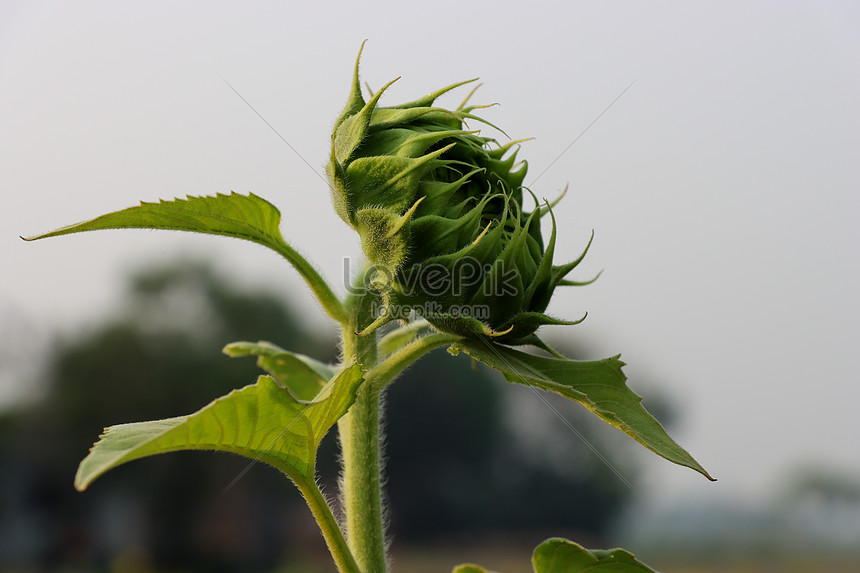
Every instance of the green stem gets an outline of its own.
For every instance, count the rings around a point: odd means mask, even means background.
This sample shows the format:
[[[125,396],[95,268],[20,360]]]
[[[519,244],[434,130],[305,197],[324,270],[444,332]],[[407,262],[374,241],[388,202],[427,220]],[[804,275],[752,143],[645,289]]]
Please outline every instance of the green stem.
[[[407,325],[402,326],[391,331],[386,334],[379,339],[378,346],[380,354],[389,354],[397,350],[407,343],[413,340],[423,333],[421,332],[432,328],[426,320],[421,319]]]
[[[380,393],[366,384],[359,389],[357,400],[346,415],[338,422],[343,464],[341,492],[346,524],[348,544],[361,570],[366,573],[382,573],[388,570],[381,484],[382,467],[380,425]]]
[[[321,530],[328,547],[338,569],[342,573],[362,573],[334,516],[329,505],[314,481],[302,484],[296,482],[314,516]]]
[[[416,339],[393,353],[378,365],[379,341],[375,330],[361,336],[357,335],[374,321],[374,306],[381,302],[375,293],[358,289],[346,301],[344,305],[351,318],[343,328],[342,341],[345,362],[354,356],[365,371],[365,380],[358,390],[355,402],[338,423],[342,462],[341,494],[348,546],[360,570],[365,573],[383,573],[388,571],[388,562],[382,489],[381,418],[382,414],[381,395],[386,385],[408,366],[429,350],[457,341],[462,337],[445,334],[433,334]],[[365,278],[359,277],[361,286]]]
[[[333,319],[342,325],[346,325],[349,320],[349,314],[345,306],[329,285],[310,262],[309,262],[294,249],[284,242],[273,242],[270,246],[290,262],[304,279],[322,306],[325,312]]]
[[[383,361],[368,371],[365,375],[365,383],[380,391],[410,365],[430,350],[461,340],[462,336],[442,333],[438,333],[421,337],[409,343],[390,355]]]
[[[387,555],[382,488],[382,466],[380,424],[381,416],[380,396],[385,386],[409,365],[431,349],[460,340],[459,335],[435,334],[419,338],[388,357],[384,362],[374,366],[376,351],[376,341],[373,334],[359,337],[352,332],[344,332],[344,353],[358,355],[367,372],[365,382],[359,389],[356,401],[345,416],[338,423],[343,463],[341,490],[349,545],[361,570],[370,573],[387,571]]]
[[[361,571],[368,573],[383,573],[388,570],[381,484],[382,466],[380,426],[380,392],[365,382],[358,390],[356,400],[347,413],[338,422],[342,461],[341,495],[345,520],[348,544]],[[380,301],[374,293],[367,291],[359,291],[347,299],[345,306],[351,314],[349,323],[343,327],[343,345],[344,361],[354,355],[366,371],[374,367],[377,359],[377,336],[375,332],[362,336],[356,335],[373,321],[373,305]]]

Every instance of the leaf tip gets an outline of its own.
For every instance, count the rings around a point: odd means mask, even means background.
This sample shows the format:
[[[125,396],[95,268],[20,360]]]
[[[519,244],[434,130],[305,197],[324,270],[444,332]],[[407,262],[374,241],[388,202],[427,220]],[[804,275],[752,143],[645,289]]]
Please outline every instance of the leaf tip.
[[[711,482],[716,482],[719,480],[718,479],[711,476],[704,468],[700,468],[699,472]]]
[[[249,354],[246,347],[247,343],[241,342],[231,342],[226,345],[222,348],[221,352],[225,355],[232,358],[245,356]]]
[[[83,461],[78,469],[74,479],[74,487],[76,491],[80,492],[84,492],[89,486],[95,478],[93,475],[88,476],[83,473]]]

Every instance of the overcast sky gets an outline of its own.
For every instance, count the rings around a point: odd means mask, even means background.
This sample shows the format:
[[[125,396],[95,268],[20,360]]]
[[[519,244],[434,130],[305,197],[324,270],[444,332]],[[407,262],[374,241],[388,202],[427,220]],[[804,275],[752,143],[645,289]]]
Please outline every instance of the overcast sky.
[[[569,182],[572,191],[555,211],[560,225],[559,259],[576,256],[593,228],[597,235],[580,277],[606,269],[597,284],[559,293],[550,311],[569,318],[590,312],[585,324],[555,332],[600,357],[622,352],[632,388],[668,395],[683,413],[672,434],[719,480],[717,484],[645,453],[646,491],[663,497],[764,496],[799,466],[815,464],[857,474],[860,469],[860,385],[857,374],[860,213],[860,4],[852,2],[432,2],[416,12],[396,2],[316,3],[174,3],[6,2],[0,4],[0,179],[2,183],[0,316],[6,316],[3,341],[15,340],[14,324],[58,325],[70,332],[89,315],[102,316],[118,298],[123,274],[149,260],[166,260],[176,253],[207,254],[247,283],[279,289],[314,321],[319,315],[289,266],[264,249],[236,240],[144,231],[104,232],[25,244],[20,238],[152,199],[252,190],[282,208],[284,236],[339,284],[343,258],[359,256],[356,237],[333,213],[321,174],[327,157],[331,125],[345,102],[355,53],[366,38],[362,75],[375,88],[400,75],[383,102],[403,102],[455,81],[480,76],[484,84],[475,100],[500,104],[484,114],[514,138],[535,137],[520,152],[531,166],[527,181],[538,196],[551,198]],[[635,79],[634,85],[559,159],[559,154]],[[226,85],[225,79],[281,134],[294,152]]]

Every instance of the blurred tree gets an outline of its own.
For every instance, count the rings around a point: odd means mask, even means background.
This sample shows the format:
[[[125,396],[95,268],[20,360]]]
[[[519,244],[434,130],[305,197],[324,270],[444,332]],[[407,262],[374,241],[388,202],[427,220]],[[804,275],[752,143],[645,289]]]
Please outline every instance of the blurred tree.
[[[253,382],[259,373],[251,360],[229,359],[218,352],[226,343],[237,340],[270,340],[283,347],[333,362],[337,344],[308,331],[280,301],[270,294],[237,290],[204,263],[180,261],[166,266],[147,268],[131,277],[121,314],[91,329],[88,334],[59,340],[44,364],[49,389],[43,402],[0,420],[2,507],[0,522],[0,562],[23,563],[38,558],[45,567],[150,561],[157,565],[209,571],[227,571],[270,568],[294,553],[326,549],[299,496],[276,471],[259,464],[243,475],[248,463],[242,458],[201,453],[161,456],[123,466],[80,495],[70,487],[76,465],[106,425],[189,414],[231,389]],[[489,369],[472,370],[468,359],[435,352],[388,389],[387,474],[392,533],[399,538],[420,542],[435,534],[562,528],[598,536],[631,491],[573,436],[569,428],[527,389],[506,387]],[[336,489],[334,438],[328,436],[320,453],[320,471],[331,492]],[[582,418],[565,404],[552,401],[558,410],[601,448]],[[526,423],[511,423],[520,416]]]
[[[788,478],[782,496],[784,505],[793,505],[805,503],[814,503],[827,504],[835,506],[851,506],[860,507],[860,480],[850,471],[819,465],[810,465],[795,470]]]
[[[268,339],[327,360],[334,360],[334,345],[312,335],[272,294],[242,292],[232,288],[207,265],[181,260],[167,266],[145,269],[131,278],[120,315],[92,328],[89,333],[59,340],[45,364],[44,374],[49,388],[44,402],[17,414],[6,423],[4,465],[11,467],[6,478],[17,492],[18,515],[38,515],[39,519],[4,523],[4,531],[16,531],[25,546],[10,544],[3,553],[22,553],[30,545],[46,566],[78,561],[83,564],[106,561],[134,547],[144,547],[156,563],[200,567],[213,571],[252,566],[273,566],[289,548],[317,538],[315,531],[284,540],[289,515],[304,515],[300,498],[273,469],[256,466],[226,492],[225,488],[248,466],[242,458],[201,453],[160,456],[122,468],[81,495],[71,489],[75,468],[105,426],[192,413],[216,397],[254,381],[259,373],[252,361],[231,359],[219,353],[228,341]]]

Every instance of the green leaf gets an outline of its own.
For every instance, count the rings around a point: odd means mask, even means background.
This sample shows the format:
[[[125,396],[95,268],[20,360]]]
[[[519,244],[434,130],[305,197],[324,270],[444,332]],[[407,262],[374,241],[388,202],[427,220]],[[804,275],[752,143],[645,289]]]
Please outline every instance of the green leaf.
[[[242,195],[234,192],[229,195],[219,194],[215,196],[191,197],[169,201],[162,200],[157,203],[142,202],[137,206],[110,213],[88,221],[67,226],[54,231],[25,239],[32,240],[87,231],[126,228],[176,230],[228,236],[257,242],[278,250],[283,242],[279,229],[280,213],[272,204],[254,194]]]
[[[108,428],[81,463],[75,479],[75,487],[82,492],[94,480],[109,470],[130,461],[152,455],[180,450],[207,450],[229,452],[267,463],[282,471],[297,483],[307,483],[314,480],[316,451],[323,436],[354,402],[357,388],[363,379],[361,368],[353,360],[332,380],[327,391],[322,393],[312,402],[298,401],[271,377],[261,375],[255,384],[233,391],[191,415],[162,420],[118,425]]]
[[[254,342],[236,342],[229,344],[222,351],[230,357],[258,356],[257,365],[269,374],[282,386],[287,388],[294,397],[300,400],[312,400],[320,391],[335,373],[334,367],[304,355],[287,351],[267,341]]]
[[[577,361],[536,356],[483,340],[464,340],[451,345],[451,351],[455,353],[461,350],[470,356],[503,373],[507,380],[552,391],[580,403],[604,421],[620,429],[649,449],[668,460],[680,465],[696,470],[710,480],[715,481],[697,461],[668,435],[660,423],[641,406],[641,398],[626,386],[626,377],[622,371],[623,363],[618,356],[596,361]]]
[[[477,565],[473,564],[462,564],[454,567],[452,573],[491,573],[486,569]]]
[[[559,538],[551,538],[541,543],[535,550],[532,561],[535,573],[583,573],[587,572],[604,573],[655,573],[655,571],[640,562],[630,553],[622,549],[590,551],[573,542]]]
[[[630,553],[622,549],[602,550],[588,550],[573,542],[560,538],[550,538],[541,543],[534,551],[532,561],[535,573],[656,573],[654,570],[641,563]],[[463,564],[455,567],[451,573],[491,573],[486,569],[474,564]]]
[[[295,267],[307,282],[329,315],[342,323],[348,319],[339,299],[310,263],[283,240],[280,230],[280,211],[269,202],[253,194],[243,195],[234,192],[229,195],[219,194],[215,196],[195,197],[150,203],[143,202],[138,206],[103,215],[91,220],[67,226],[48,233],[24,238],[28,241],[88,231],[111,229],[153,229],[186,231],[225,236],[248,240],[269,247],[283,256]]]

